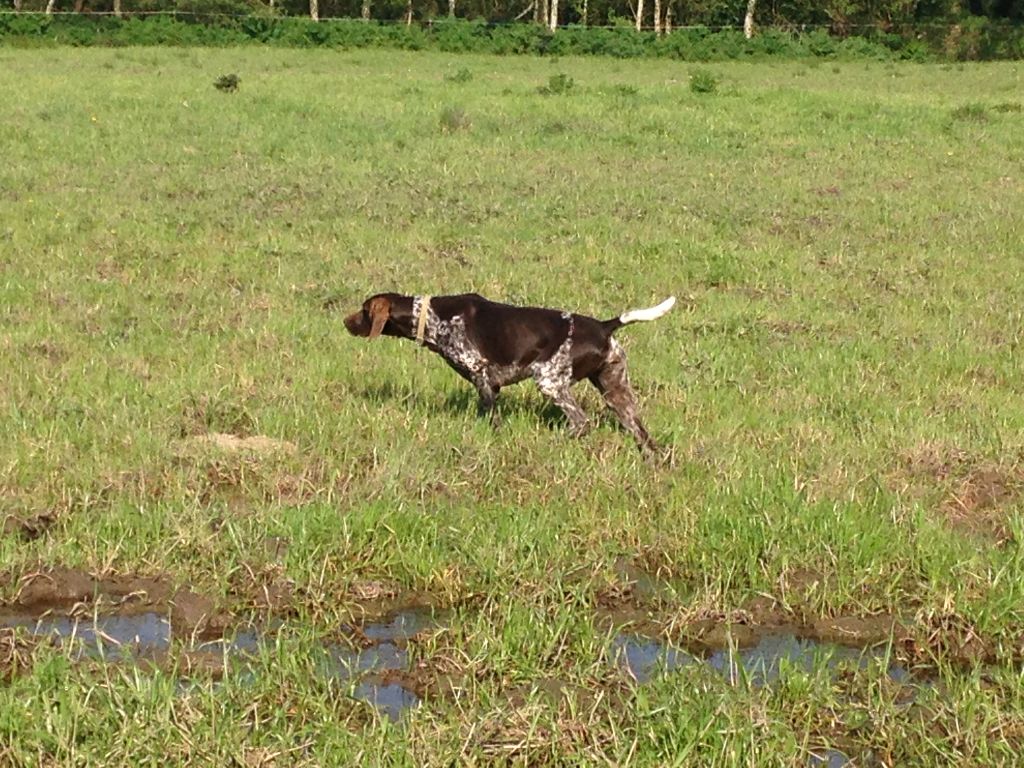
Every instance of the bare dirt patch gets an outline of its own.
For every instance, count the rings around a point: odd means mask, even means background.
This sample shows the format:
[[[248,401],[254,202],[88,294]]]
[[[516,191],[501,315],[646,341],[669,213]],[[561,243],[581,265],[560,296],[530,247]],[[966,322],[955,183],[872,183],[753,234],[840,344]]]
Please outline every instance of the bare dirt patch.
[[[23,518],[15,515],[8,515],[5,519],[1,530],[3,535],[17,536],[26,541],[32,541],[42,536],[53,526],[57,519],[57,514],[48,512]]]
[[[244,437],[226,433],[205,433],[180,441],[178,445],[186,451],[190,449],[211,449],[232,454],[244,453],[259,455],[276,454],[293,455],[298,452],[297,446],[292,442],[259,435]]]
[[[1007,507],[1013,504],[1024,487],[1024,474],[1019,467],[1006,468],[994,466],[974,467],[964,476],[957,480],[945,501],[941,505],[939,510],[950,524],[968,533],[993,538],[1001,543],[1013,538],[1007,522]]]
[[[930,497],[937,499],[934,508],[936,516],[949,526],[964,533],[1001,544],[1014,538],[1008,523],[1008,516],[1024,494],[1024,462],[1018,454],[1000,461],[974,456],[953,446],[926,442],[904,455],[896,479],[899,490],[915,497]]]

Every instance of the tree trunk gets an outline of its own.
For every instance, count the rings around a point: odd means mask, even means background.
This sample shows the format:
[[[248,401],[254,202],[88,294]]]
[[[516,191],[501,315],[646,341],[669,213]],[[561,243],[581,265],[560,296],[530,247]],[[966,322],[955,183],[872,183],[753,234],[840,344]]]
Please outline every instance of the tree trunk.
[[[14,0],[13,5],[15,12],[20,12],[21,10],[21,0]]]
[[[364,22],[368,22],[371,17],[371,0],[363,0],[361,10],[361,18]]]
[[[451,18],[455,18],[456,0],[448,0],[448,16]]]
[[[644,0],[637,0],[636,23],[636,29],[638,32],[642,30],[642,26],[644,6]]]
[[[114,15],[118,18],[122,18],[122,4],[121,0],[114,0],[113,5],[113,11]]]
[[[536,2],[531,2],[522,12],[513,19],[513,21],[518,21],[532,12],[536,18]]]
[[[538,24],[547,25],[549,19],[548,0],[537,0],[536,9],[536,14],[535,19]]]
[[[756,0],[748,0],[747,8],[744,23],[744,32],[745,38],[749,40],[753,37],[754,27],[754,16],[756,4]]]
[[[45,11],[46,15],[51,15],[55,8],[56,0],[48,0]]]
[[[654,28],[656,36],[660,36],[662,33],[662,25],[661,21],[662,17],[661,0],[654,0],[653,10],[654,16]]]
[[[75,13],[82,13],[84,6],[85,0],[75,0],[73,5],[73,9]]]
[[[581,22],[584,27],[588,25],[588,0],[583,0],[582,7]]]
[[[407,26],[411,26],[413,17],[413,0],[407,0],[405,22]]]
[[[672,31],[673,9],[671,3],[670,3],[667,8],[665,15],[664,34],[669,35]]]
[[[550,29],[553,33],[557,29],[558,23],[558,0],[550,0]]]
[[[309,8],[310,18],[314,21],[319,21],[319,9],[318,0],[309,0]]]

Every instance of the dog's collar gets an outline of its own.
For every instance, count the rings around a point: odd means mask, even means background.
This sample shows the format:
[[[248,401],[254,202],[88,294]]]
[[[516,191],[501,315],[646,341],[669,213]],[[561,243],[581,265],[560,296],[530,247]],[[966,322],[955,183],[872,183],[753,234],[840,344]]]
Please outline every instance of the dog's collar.
[[[417,321],[416,338],[417,343],[424,344],[424,340],[430,304],[431,296],[425,295],[420,298],[420,307],[419,316]]]

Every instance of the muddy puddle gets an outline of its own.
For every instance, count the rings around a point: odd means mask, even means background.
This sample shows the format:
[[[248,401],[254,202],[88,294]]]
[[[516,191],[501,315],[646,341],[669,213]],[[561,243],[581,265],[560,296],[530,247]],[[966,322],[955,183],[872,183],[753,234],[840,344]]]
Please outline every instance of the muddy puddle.
[[[808,768],[843,768],[852,764],[851,759],[844,753],[840,751],[832,749],[814,751],[810,756],[807,763]]]
[[[261,658],[273,657],[279,633],[286,629],[283,619],[258,626],[235,623],[231,616],[218,611],[212,600],[159,579],[99,578],[66,569],[53,569],[26,580],[13,605],[0,609],[0,629],[13,628],[63,649],[70,658],[128,664],[147,664],[176,671],[181,679],[183,695],[200,684],[194,674],[204,671],[215,681],[225,676],[245,685],[260,675]],[[838,619],[818,624],[785,627],[762,616],[750,615],[742,626],[719,618],[702,620],[686,631],[694,640],[675,645],[622,626],[650,626],[634,603],[659,602],[663,588],[657,580],[635,569],[622,574],[627,586],[607,592],[610,605],[628,604],[633,611],[608,612],[600,621],[613,627],[607,660],[640,683],[682,667],[705,666],[734,684],[769,685],[792,668],[808,672],[825,668],[831,675],[877,663],[884,663],[891,679],[901,684],[910,680],[909,670],[888,661],[884,653],[897,633],[891,619]],[[423,634],[442,629],[449,617],[421,604],[404,606],[374,618],[338,626],[330,638],[318,644],[313,667],[322,679],[338,681],[351,688],[352,695],[394,721],[420,704],[420,697],[434,682],[421,676],[409,647]],[[112,612],[83,615],[80,610],[91,602]],[[838,765],[836,754],[822,753],[822,765]],[[633,612],[642,620],[631,624]]]
[[[706,654],[692,653],[659,640],[638,635],[616,634],[611,643],[611,658],[639,683],[648,682],[657,675],[687,666],[705,665],[733,684],[745,681],[756,688],[776,682],[784,670],[796,670],[809,673],[823,665],[833,676],[841,670],[863,669],[873,662],[886,660],[885,648],[869,649],[821,641],[811,637],[801,636],[788,629],[767,630],[749,647],[730,646]],[[910,682],[910,672],[900,665],[889,663],[886,674],[896,683]]]
[[[154,611],[125,614],[73,616],[51,613],[36,617],[12,612],[0,613],[0,628],[18,629],[63,648],[73,660],[95,659],[123,663],[158,660],[172,650],[172,645],[180,646],[189,658],[188,667],[227,668],[244,680],[256,675],[255,664],[262,651],[274,643],[274,634],[281,625],[264,627],[244,626],[225,633],[223,637],[204,640],[175,634],[169,617]],[[405,644],[419,633],[439,626],[438,619],[430,609],[417,607],[397,610],[376,621],[341,627],[342,642],[324,643],[322,655],[315,665],[323,678],[343,681],[357,681],[352,696],[370,704],[394,722],[406,711],[420,704],[417,695],[402,683],[386,679],[386,673],[408,670],[411,661]]]

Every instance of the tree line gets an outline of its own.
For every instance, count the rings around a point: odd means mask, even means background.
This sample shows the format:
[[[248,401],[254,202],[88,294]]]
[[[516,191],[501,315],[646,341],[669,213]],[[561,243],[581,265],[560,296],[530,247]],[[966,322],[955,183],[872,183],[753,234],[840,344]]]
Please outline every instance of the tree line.
[[[411,24],[444,19],[459,19],[494,23],[529,22],[555,30],[566,25],[599,26],[629,26],[665,34],[680,26],[701,26],[713,29],[744,28],[748,37],[765,27],[789,29],[823,28],[836,35],[860,34],[865,30],[894,30],[916,25],[954,25],[969,18],[1012,24],[1024,21],[1024,0],[279,0],[0,0],[0,5],[14,11],[134,14],[165,12],[195,14],[307,16],[314,19],[347,18]]]

